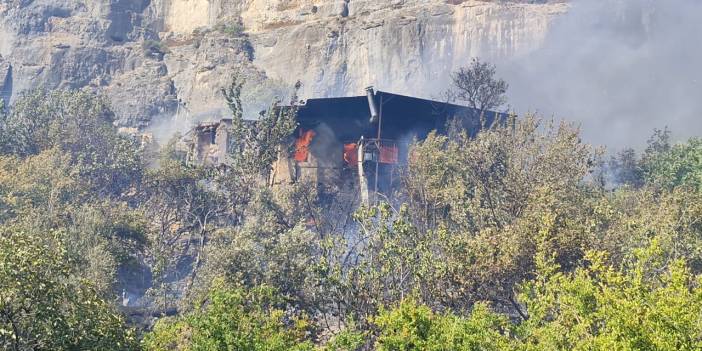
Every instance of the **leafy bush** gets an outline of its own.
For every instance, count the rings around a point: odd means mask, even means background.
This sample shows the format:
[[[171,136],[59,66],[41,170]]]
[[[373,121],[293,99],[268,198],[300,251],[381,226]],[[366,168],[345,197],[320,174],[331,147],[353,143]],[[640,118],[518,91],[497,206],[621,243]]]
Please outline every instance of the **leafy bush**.
[[[283,302],[273,289],[264,286],[248,290],[236,288],[228,288],[220,285],[213,288],[202,309],[175,320],[164,320],[158,322],[153,332],[145,336],[144,345],[146,350],[168,350],[177,349],[210,351],[225,350],[267,350],[271,351],[304,350],[312,350],[312,343],[304,341],[309,323],[304,317],[291,316],[282,309]]]
[[[463,318],[450,314],[439,315],[432,312],[429,308],[419,305],[412,299],[402,301],[397,308],[390,310],[381,310],[379,316],[374,319],[376,325],[380,330],[376,342],[375,349],[379,351],[402,351],[478,350],[499,350],[506,349],[509,339],[500,333],[508,327],[507,318],[492,313],[484,303],[476,304],[470,317]]]
[[[70,279],[75,272],[65,247],[52,237],[59,233],[48,233],[44,235],[30,234],[10,228],[0,228],[0,347],[5,350],[64,350],[68,349],[85,350],[127,350],[136,348],[136,341],[133,331],[125,325],[119,314],[105,301],[100,298],[89,282],[82,279]]]
[[[142,44],[142,48],[147,55],[154,56],[162,56],[170,52],[167,46],[160,41],[156,40],[145,40]]]
[[[528,308],[529,319],[518,326],[518,344],[520,349],[532,350],[539,349],[598,350],[611,349],[665,350],[696,350],[702,346],[702,288],[699,284],[700,278],[691,274],[682,261],[665,262],[662,258],[663,251],[654,239],[648,248],[637,251],[627,270],[622,272],[604,264],[606,255],[599,253],[588,253],[588,265],[580,268],[570,274],[559,273],[550,259],[540,260],[540,276],[523,285],[522,301]]]
[[[239,81],[235,81],[223,94],[234,115],[228,167],[213,168],[190,164],[178,156],[175,141],[166,147],[158,164],[148,170],[135,140],[119,135],[112,124],[114,117],[104,98],[77,91],[31,92],[21,96],[0,121],[0,348],[15,350],[44,349],[134,349],[134,336],[107,301],[116,301],[115,282],[129,265],[138,267],[152,293],[137,299],[160,312],[178,311],[178,315],[159,320],[141,343],[146,350],[385,350],[581,350],[604,349],[689,350],[702,348],[702,190],[702,141],[697,139],[671,146],[666,133],[658,131],[641,157],[629,149],[615,159],[618,179],[629,186],[605,185],[597,167],[602,153],[583,143],[575,126],[547,123],[531,115],[494,126],[476,136],[456,129],[447,136],[434,134],[412,146],[409,165],[402,176],[403,185],[391,202],[358,209],[354,191],[318,188],[316,184],[301,183],[269,188],[265,180],[296,126],[294,110],[282,110],[275,105],[256,122],[244,121]]]
[[[67,91],[59,90],[50,92],[41,90],[24,93],[12,107],[9,114],[0,125],[1,140],[9,141],[0,146],[0,152],[23,157],[34,155],[53,148],[64,156],[68,158],[79,174],[97,193],[115,195],[119,195],[127,188],[140,179],[143,165],[139,148],[134,139],[118,134],[113,124],[114,114],[104,96],[98,96],[86,91]]]
[[[241,37],[244,32],[244,26],[239,22],[235,22],[231,23],[220,23],[215,26],[215,30],[228,35],[234,38]]]
[[[685,143],[677,144],[661,152],[654,153],[644,160],[643,168],[648,182],[657,186],[669,189],[677,187],[687,187],[698,192],[702,192],[702,139],[697,138],[693,138]]]

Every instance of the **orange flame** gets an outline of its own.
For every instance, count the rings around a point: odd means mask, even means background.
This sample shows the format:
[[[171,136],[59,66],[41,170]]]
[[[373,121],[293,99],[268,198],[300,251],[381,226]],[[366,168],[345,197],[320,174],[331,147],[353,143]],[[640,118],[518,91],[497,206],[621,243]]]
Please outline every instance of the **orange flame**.
[[[356,143],[350,143],[344,145],[343,156],[344,160],[350,167],[354,167],[354,168],[358,166],[358,147]]]
[[[294,159],[299,162],[306,162],[308,158],[309,154],[310,145],[316,134],[313,130],[309,130],[304,132],[302,130],[300,137],[296,140],[295,147]]]
[[[381,146],[379,152],[379,162],[386,164],[397,164],[399,161],[399,151],[397,147],[393,145],[391,146]]]

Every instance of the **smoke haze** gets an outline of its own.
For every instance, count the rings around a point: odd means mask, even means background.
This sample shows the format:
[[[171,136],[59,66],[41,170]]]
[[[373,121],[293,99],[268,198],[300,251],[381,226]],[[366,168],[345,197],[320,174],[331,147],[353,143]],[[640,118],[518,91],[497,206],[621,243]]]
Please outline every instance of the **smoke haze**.
[[[509,101],[518,113],[534,112],[581,123],[585,141],[596,144],[604,144],[615,150],[627,146],[641,148],[654,129],[668,126],[677,140],[702,135],[702,0],[582,0],[574,2],[572,10],[554,23],[543,47],[536,51],[500,65],[501,75],[511,84]]]

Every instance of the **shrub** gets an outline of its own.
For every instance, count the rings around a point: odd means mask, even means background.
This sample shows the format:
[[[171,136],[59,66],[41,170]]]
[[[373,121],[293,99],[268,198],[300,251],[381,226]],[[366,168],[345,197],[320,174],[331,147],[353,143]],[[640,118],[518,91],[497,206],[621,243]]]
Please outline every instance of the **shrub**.
[[[282,309],[283,302],[274,289],[264,286],[248,290],[226,287],[219,283],[213,288],[204,304],[204,308],[180,319],[159,321],[154,330],[145,337],[144,344],[146,350],[171,350],[175,349],[200,350],[266,350],[270,351],[305,350],[312,350],[312,343],[304,341],[309,323],[305,317],[291,316]]]
[[[142,47],[145,53],[149,56],[163,56],[171,51],[161,42],[156,40],[147,40],[142,43]]]
[[[412,299],[402,301],[397,308],[390,310],[383,310],[375,320],[376,325],[381,330],[375,345],[377,351],[414,350],[430,351],[449,350],[499,350],[506,349],[508,345],[508,339],[499,332],[507,327],[509,321],[503,316],[499,316],[490,311],[487,305],[482,303],[476,304],[470,317],[462,318],[452,314],[435,314],[428,307],[419,305]]]

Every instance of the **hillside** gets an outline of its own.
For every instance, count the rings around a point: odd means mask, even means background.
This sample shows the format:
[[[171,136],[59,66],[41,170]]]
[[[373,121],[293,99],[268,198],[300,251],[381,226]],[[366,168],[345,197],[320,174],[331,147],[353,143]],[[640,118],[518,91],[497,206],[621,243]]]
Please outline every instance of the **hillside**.
[[[507,1],[443,0],[0,0],[0,350],[214,351],[225,350],[307,351],[588,350],[702,350],[702,128],[700,92],[702,51],[693,46],[702,30],[702,2],[696,0]]]

